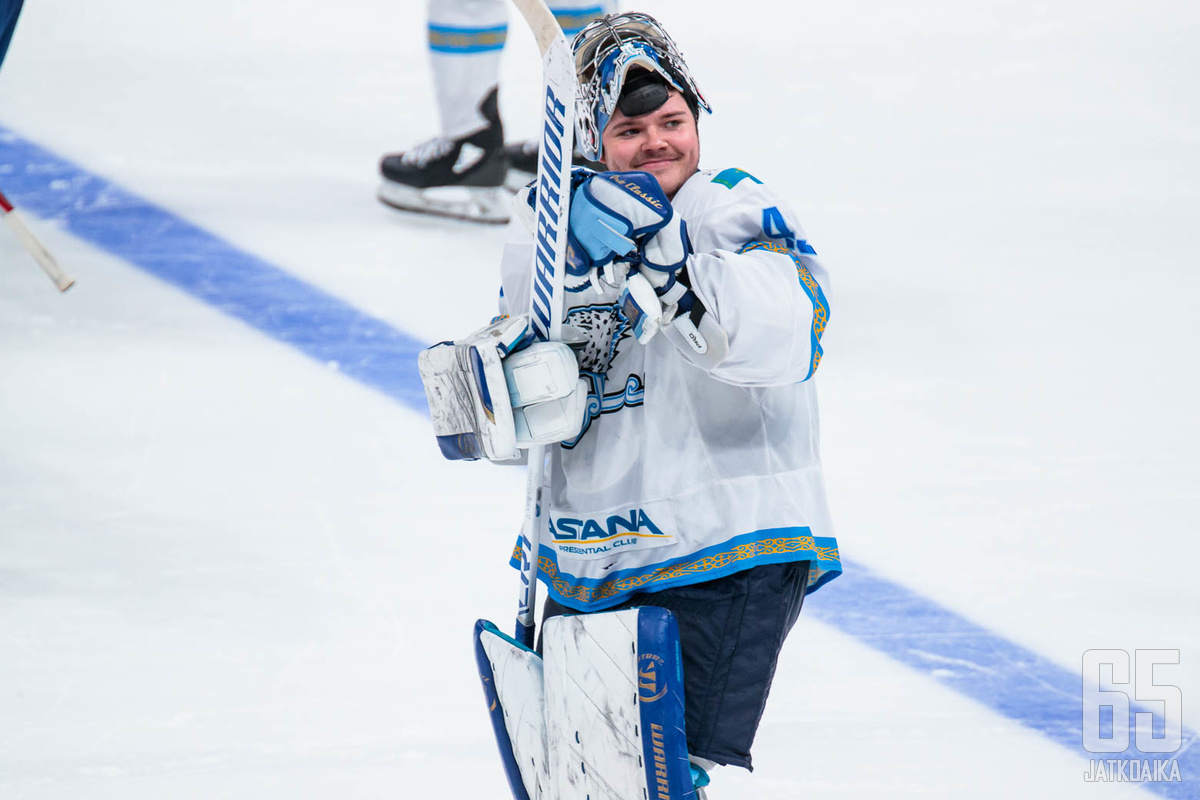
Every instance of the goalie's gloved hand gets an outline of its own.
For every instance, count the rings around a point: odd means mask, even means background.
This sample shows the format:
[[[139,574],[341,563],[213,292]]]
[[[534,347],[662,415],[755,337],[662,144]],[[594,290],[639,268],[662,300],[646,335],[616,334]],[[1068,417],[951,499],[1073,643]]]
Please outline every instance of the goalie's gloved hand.
[[[642,345],[648,343],[659,330],[674,320],[679,315],[681,302],[694,297],[684,282],[679,279],[679,271],[666,272],[649,269],[644,267],[627,276],[618,304],[619,310],[630,324],[632,333]]]
[[[647,269],[629,275],[619,301],[619,311],[630,323],[632,332],[641,344],[647,344],[661,329],[668,341],[689,361],[702,369],[710,370],[721,364],[728,356],[729,342],[727,333],[688,284],[687,272],[685,268],[672,275],[671,285],[660,290],[652,281],[658,274]]]
[[[574,438],[582,428],[587,399],[587,382],[579,377],[576,358],[569,346],[560,342],[535,342],[527,315],[501,318],[461,340],[440,343],[420,353],[418,364],[440,450],[447,459],[510,461],[520,458],[520,451],[536,444],[548,444]]]
[[[692,253],[685,222],[677,216],[673,216],[664,227],[640,243],[633,273],[626,278],[618,305],[630,323],[635,336],[642,345],[650,341],[658,330],[673,320],[678,315],[681,301],[691,293],[685,279],[687,258]]]
[[[665,291],[674,273],[683,267],[690,249],[684,222],[677,216],[655,177],[649,173],[637,171],[577,174],[573,174],[573,185],[568,229],[567,280],[572,287],[582,285],[585,280],[595,282],[601,270],[615,261],[629,261],[661,274],[653,282]],[[624,278],[624,270],[611,268],[608,273],[611,282],[614,273]]]

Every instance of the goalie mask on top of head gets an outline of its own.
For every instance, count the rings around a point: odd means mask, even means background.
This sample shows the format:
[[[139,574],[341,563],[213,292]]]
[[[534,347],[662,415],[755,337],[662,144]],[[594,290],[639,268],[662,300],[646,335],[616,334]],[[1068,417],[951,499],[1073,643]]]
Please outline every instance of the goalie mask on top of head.
[[[602,160],[602,134],[622,98],[630,71],[642,70],[659,76],[682,94],[695,115],[700,108],[711,114],[711,109],[695,82],[678,47],[657,21],[642,12],[607,15],[590,24],[577,34],[572,43],[579,86],[576,119],[579,148],[588,158]],[[665,101],[665,94],[660,102],[651,104],[643,111],[621,108],[632,116],[651,111]],[[628,100],[636,90],[631,79]]]

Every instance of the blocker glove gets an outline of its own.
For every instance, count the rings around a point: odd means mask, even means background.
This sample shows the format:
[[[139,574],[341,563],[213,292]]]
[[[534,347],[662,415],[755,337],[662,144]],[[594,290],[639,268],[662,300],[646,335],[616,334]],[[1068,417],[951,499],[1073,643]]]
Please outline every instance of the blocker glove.
[[[573,173],[571,204],[568,229],[567,278],[569,288],[580,290],[589,282],[595,283],[602,271],[609,283],[619,285],[632,265],[639,265],[645,272],[656,273],[650,280],[657,288],[667,292],[691,251],[685,224],[674,212],[669,200],[652,174],[639,171],[595,173],[577,168]]]

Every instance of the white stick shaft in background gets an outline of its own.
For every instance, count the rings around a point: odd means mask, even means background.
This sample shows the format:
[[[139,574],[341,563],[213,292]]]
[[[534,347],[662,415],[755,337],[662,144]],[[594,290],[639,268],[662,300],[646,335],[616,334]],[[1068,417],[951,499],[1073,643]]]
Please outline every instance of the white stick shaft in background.
[[[3,214],[4,219],[18,240],[33,257],[55,284],[60,291],[65,291],[74,284],[74,279],[68,276],[59,266],[56,261],[34,236],[22,218],[4,195],[0,192],[0,210]]]

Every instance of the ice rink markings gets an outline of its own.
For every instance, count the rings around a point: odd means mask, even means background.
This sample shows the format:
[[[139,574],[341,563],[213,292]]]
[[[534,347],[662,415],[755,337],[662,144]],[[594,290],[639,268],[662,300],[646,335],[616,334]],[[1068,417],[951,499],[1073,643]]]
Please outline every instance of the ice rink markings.
[[[28,213],[57,222],[67,231],[233,317],[423,414],[427,409],[414,362],[425,343],[138,196],[59,157],[0,125],[0,179],[7,194]],[[842,576],[821,591],[805,612],[1007,717],[1088,758],[1155,759],[1165,756],[1136,751],[1098,756],[1082,750],[1081,675],[1001,637],[851,561]],[[1143,783],[1144,787],[1166,798],[1200,798],[1200,750],[1194,747],[1198,734],[1185,728],[1183,748],[1168,757],[1177,758],[1184,783]],[[1131,715],[1151,709],[1131,703]]]

